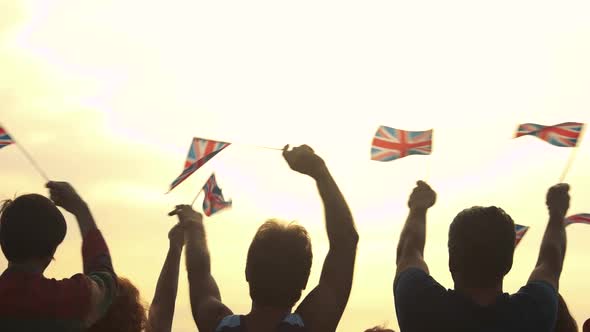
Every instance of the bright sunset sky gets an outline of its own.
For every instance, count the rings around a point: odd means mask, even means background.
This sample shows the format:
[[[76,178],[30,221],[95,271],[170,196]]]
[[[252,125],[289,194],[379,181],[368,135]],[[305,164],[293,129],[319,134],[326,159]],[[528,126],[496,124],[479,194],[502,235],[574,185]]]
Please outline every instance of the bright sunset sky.
[[[214,273],[225,303],[236,313],[246,313],[251,307],[244,272],[247,248],[258,226],[270,217],[298,221],[310,231],[315,254],[308,291],[317,283],[327,246],[321,202],[312,180],[290,170],[278,151],[253,148],[248,145],[274,146],[310,144],[326,161],[350,205],[361,237],[351,298],[338,330],[342,332],[360,331],[381,323],[398,330],[392,292],[396,245],[407,212],[406,201],[416,180],[426,177],[438,194],[438,202],[429,214],[426,260],[435,279],[452,289],[446,245],[448,226],[459,210],[475,205],[501,205],[518,223],[532,227],[516,250],[514,266],[505,281],[505,291],[513,292],[523,285],[532,271],[547,218],[544,198],[547,188],[556,183],[573,149],[554,147],[534,137],[512,138],[518,123],[533,122],[547,125],[570,121],[590,123],[590,1],[326,1],[160,1],[0,0],[0,123],[33,155],[52,179],[70,181],[89,204],[110,247],[117,273],[136,283],[145,301],[150,302],[168,246],[167,232],[176,220],[166,215],[176,203],[189,203],[213,170],[226,197],[233,199],[233,209],[205,219]],[[590,316],[590,225],[573,225],[568,228],[568,249],[560,289],[579,325]],[[370,143],[379,124],[413,131],[434,128],[433,154],[380,163],[370,160]],[[0,199],[31,192],[46,193],[44,182],[14,145],[0,150],[3,178]],[[167,196],[168,185],[181,171],[192,136],[235,142]],[[572,185],[570,214],[590,211],[590,139],[587,134],[565,181]],[[68,215],[68,234],[45,276],[63,278],[81,271],[80,238],[75,221]],[[173,331],[196,331],[190,311],[186,277],[182,267]],[[7,267],[2,256],[0,269]]]

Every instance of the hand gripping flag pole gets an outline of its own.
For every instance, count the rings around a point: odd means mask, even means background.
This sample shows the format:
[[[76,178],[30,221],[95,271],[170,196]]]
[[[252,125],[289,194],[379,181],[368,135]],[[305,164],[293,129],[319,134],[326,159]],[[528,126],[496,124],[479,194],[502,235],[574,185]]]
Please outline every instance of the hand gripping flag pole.
[[[24,147],[15,140],[13,136],[8,133],[4,128],[4,127],[0,125],[0,148],[8,145],[14,143],[28,160],[31,164],[44,179],[49,183],[49,178],[47,175],[39,165],[32,157],[24,148]]]

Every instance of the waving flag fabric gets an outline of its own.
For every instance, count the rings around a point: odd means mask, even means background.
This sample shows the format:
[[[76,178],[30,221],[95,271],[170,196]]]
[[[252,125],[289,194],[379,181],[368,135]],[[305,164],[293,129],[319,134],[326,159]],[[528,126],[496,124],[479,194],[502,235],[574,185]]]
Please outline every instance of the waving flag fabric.
[[[565,224],[566,226],[574,223],[581,223],[590,224],[590,213],[580,213],[582,214],[577,214],[569,216],[565,219]]]
[[[406,131],[383,126],[379,126],[372,143],[371,154],[371,159],[379,161],[389,161],[405,157],[412,154],[425,155],[430,154],[432,149],[432,130],[422,131]]]
[[[198,138],[194,138],[191,144],[183,172],[171,183],[169,191],[171,190],[186,179],[204,164],[225,148],[231,144],[229,143]]]
[[[522,239],[530,227],[526,226],[515,224],[515,231],[516,235],[515,240],[515,246],[519,245],[518,244]]]
[[[14,142],[12,139],[1,126],[0,128],[0,149],[4,147],[14,143]]]
[[[216,179],[213,173],[206,183],[203,189],[205,196],[203,203],[203,210],[206,215],[209,216],[227,207],[231,207],[232,203],[231,201],[225,201],[221,190],[217,184]]]
[[[551,126],[546,126],[530,123],[521,124],[518,128],[515,137],[520,137],[526,135],[533,135],[553,145],[561,147],[574,147],[577,145],[579,137],[585,124],[574,122],[566,122]]]

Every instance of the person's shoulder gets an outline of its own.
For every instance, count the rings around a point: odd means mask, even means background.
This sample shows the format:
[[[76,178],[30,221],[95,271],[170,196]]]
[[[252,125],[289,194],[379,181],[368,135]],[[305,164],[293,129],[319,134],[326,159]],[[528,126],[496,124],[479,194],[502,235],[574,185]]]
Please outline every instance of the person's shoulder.
[[[514,301],[523,301],[528,299],[532,301],[546,301],[551,302],[557,304],[558,298],[558,294],[556,289],[549,283],[541,280],[535,281],[530,281],[524,286],[520,288],[518,292],[513,294],[510,298]]]
[[[10,282],[9,286],[15,286],[2,291],[2,298],[7,299],[10,305],[8,307],[0,305],[2,313],[10,317],[15,310],[19,311],[26,312],[32,317],[53,317],[68,320],[81,320],[88,309],[90,298],[89,282],[84,275],[75,275],[70,278],[59,280],[46,278],[41,275],[21,275],[21,279],[16,278],[19,274],[15,274],[14,278],[9,278],[2,281],[6,282]]]
[[[307,327],[306,327],[303,319],[298,313],[293,313],[286,316],[281,323],[278,330],[280,332],[300,332],[307,331]]]
[[[89,289],[90,278],[86,275],[78,273],[68,278],[59,279],[51,278],[40,278],[37,282],[42,289],[58,289],[62,292],[76,291],[80,291]]]
[[[242,316],[240,315],[229,315],[223,318],[222,318],[215,330],[215,332],[219,332],[240,331],[241,329],[241,322]]]
[[[421,320],[427,315],[436,315],[450,304],[449,291],[441,285],[425,271],[417,268],[410,268],[399,273],[394,283],[394,302],[400,327],[411,330],[415,327],[425,323]]]
[[[518,313],[522,317],[537,317],[534,322],[544,325],[550,325],[555,323],[557,313],[558,301],[558,294],[556,289],[550,284],[544,281],[529,281],[525,286],[521,287],[519,291],[510,296],[510,302],[514,313]]]
[[[421,269],[417,268],[408,268],[401,272],[397,275],[394,281],[394,293],[402,292],[406,289],[411,289],[413,290],[429,288],[430,289],[435,289],[441,292],[446,292],[446,290],[431,276],[425,271]]]

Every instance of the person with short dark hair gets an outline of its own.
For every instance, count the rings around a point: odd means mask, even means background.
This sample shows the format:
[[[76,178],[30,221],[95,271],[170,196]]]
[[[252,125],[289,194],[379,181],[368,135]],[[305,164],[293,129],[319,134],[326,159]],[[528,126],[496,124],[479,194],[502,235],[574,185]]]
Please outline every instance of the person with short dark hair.
[[[186,205],[177,206],[176,211],[181,223],[187,225],[186,262],[189,282],[192,313],[200,332],[277,331],[335,331],[348,301],[352,282],[358,237],[349,208],[323,160],[309,147],[304,145],[289,151],[287,145],[282,153],[290,168],[314,179],[324,204],[326,225],[330,247],[322,271],[319,283],[303,300],[293,314],[292,309],[301,296],[302,291],[306,288],[311,266],[312,254],[309,236],[303,227],[292,223],[288,224],[272,220],[265,223],[259,228],[249,248],[245,274],[249,285],[252,304],[250,313],[246,315],[235,315],[221,301],[219,289],[211,274],[211,264],[201,215]]]
[[[117,291],[117,283],[108,248],[86,204],[69,184],[64,182],[50,182],[46,185],[50,191],[51,200],[37,194],[23,195],[5,204],[0,217],[0,246],[8,261],[8,267],[0,277],[0,331],[83,331],[103,316],[108,309]],[[64,239],[67,229],[64,217],[56,206],[62,207],[76,217],[83,241],[82,250],[84,274],[77,274],[68,279],[58,280],[46,278],[43,273],[52,260],[57,248]]]
[[[557,292],[566,246],[566,240],[563,220],[569,207],[568,185],[562,184],[551,187],[548,192],[546,202],[549,212],[549,220],[541,247],[537,264],[525,286],[512,296],[503,292],[503,279],[512,267],[515,242],[514,221],[502,209],[495,207],[474,207],[463,211],[457,215],[450,226],[448,239],[449,267],[454,283],[454,290],[447,290],[431,277],[423,257],[424,252],[427,210],[436,202],[436,194],[426,182],[419,181],[408,201],[410,212],[399,241],[396,261],[397,269],[394,284],[395,304],[400,330],[405,332],[420,331],[521,331],[548,332],[554,330],[558,305]]]
[[[587,319],[583,325],[583,332],[590,332],[590,319]]]

